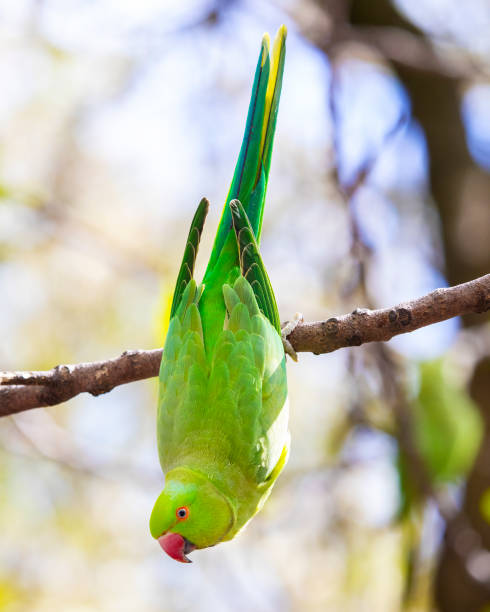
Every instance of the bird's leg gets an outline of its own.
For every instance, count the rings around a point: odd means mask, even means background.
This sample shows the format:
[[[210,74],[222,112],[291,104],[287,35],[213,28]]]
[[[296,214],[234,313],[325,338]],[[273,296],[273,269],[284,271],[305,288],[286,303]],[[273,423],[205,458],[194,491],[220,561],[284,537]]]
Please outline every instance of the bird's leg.
[[[281,328],[281,337],[285,353],[290,356],[293,360],[297,362],[298,360],[297,354],[293,347],[291,343],[287,338],[293,331],[299,323],[303,322],[303,315],[297,311],[294,316],[292,320],[285,323]]]

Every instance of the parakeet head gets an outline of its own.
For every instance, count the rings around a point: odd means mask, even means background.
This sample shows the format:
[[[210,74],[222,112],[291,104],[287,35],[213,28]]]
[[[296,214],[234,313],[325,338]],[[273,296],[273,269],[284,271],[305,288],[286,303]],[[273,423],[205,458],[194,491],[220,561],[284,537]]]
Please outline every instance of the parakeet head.
[[[177,468],[167,474],[165,486],[154,506],[150,519],[150,530],[153,537],[158,540],[163,550],[172,558],[181,562],[190,562],[186,555],[194,550],[212,546],[222,541],[235,523],[235,514],[232,506],[227,498],[205,477],[185,468]]]

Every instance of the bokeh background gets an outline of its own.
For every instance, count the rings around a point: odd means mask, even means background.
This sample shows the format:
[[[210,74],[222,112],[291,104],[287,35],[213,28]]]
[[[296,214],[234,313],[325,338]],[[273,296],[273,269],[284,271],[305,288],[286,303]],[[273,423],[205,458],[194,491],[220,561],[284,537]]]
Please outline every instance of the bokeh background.
[[[198,262],[198,278],[204,269],[240,145],[261,35],[285,22],[289,30],[284,82],[261,246],[284,321],[300,310],[307,320],[323,319],[361,307],[387,307],[442,286],[469,280],[490,271],[490,5],[488,0],[98,0],[0,0],[0,370],[49,369],[55,365],[111,358],[128,349],[159,347],[188,226],[200,197],[207,196],[212,203]],[[193,554],[194,564],[185,567],[165,557],[148,532],[148,516],[162,484],[155,443],[156,381],[149,380],[120,387],[101,397],[80,396],[65,404],[1,419],[0,428],[0,611],[207,611],[485,611],[490,609],[490,332],[488,316],[476,316],[439,324],[379,345],[368,345],[319,356],[301,353],[299,363],[289,363],[292,447],[289,463],[264,509],[235,541]]]

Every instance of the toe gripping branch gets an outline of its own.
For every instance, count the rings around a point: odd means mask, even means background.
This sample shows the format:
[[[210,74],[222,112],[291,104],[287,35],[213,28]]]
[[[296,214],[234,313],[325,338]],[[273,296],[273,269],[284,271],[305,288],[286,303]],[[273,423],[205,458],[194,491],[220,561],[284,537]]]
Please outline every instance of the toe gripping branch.
[[[299,323],[302,323],[304,320],[302,313],[296,312],[292,320],[287,322],[281,326],[281,337],[285,353],[285,354],[289,355],[296,363],[298,361],[298,357],[296,352],[290,341],[288,340],[288,336],[292,333]]]

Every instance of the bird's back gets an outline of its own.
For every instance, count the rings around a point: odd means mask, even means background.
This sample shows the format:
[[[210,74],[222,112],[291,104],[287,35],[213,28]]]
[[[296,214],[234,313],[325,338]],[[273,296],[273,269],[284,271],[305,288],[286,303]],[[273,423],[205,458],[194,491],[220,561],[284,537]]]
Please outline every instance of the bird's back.
[[[233,287],[225,285],[223,298],[229,316],[228,323],[219,336],[210,359],[205,353],[200,315],[195,300],[200,292],[194,281],[188,285],[182,310],[171,322],[162,360],[158,423],[159,448],[162,467],[166,472],[183,463],[219,472],[224,465],[233,465],[250,482],[261,484],[267,480],[280,457],[287,438],[287,413],[283,411],[287,394],[285,362],[281,339],[268,320],[260,311],[250,284],[240,275]]]

